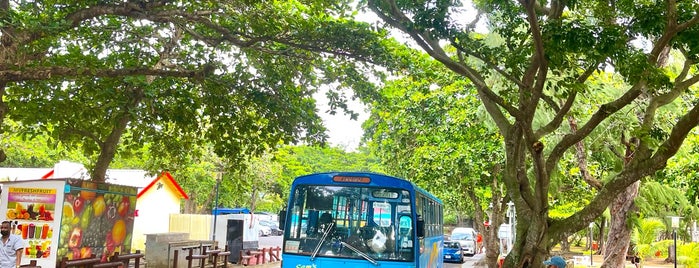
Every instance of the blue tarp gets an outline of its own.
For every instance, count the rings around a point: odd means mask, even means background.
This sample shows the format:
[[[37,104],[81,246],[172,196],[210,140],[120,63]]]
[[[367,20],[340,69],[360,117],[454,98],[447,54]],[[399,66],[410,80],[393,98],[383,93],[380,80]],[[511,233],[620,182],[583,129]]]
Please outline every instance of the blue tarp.
[[[250,212],[250,210],[246,208],[214,208],[212,212],[212,215],[217,215],[236,214],[249,214]]]

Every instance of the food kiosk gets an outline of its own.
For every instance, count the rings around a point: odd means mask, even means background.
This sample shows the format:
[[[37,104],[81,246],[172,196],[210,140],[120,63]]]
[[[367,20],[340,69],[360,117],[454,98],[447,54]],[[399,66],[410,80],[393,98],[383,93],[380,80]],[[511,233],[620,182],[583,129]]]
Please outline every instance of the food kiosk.
[[[93,182],[80,179],[48,179],[43,180],[3,182],[0,197],[0,215],[5,215],[5,219],[12,223],[13,233],[20,236],[25,242],[25,249],[22,264],[28,263],[32,260],[36,260],[38,265],[44,267],[53,267],[64,258],[71,259],[87,258],[94,254],[104,261],[116,252],[130,253],[137,189],[135,187]]]

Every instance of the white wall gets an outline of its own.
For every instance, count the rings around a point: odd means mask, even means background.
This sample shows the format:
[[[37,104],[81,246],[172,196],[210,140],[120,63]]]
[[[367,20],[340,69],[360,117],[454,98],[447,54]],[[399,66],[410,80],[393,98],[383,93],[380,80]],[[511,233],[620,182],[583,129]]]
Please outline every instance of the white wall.
[[[136,207],[138,214],[134,221],[134,228],[132,236],[132,251],[139,250],[145,250],[145,243],[146,239],[145,234],[165,233],[169,231],[169,214],[176,214],[180,213],[180,200],[178,196],[172,192],[168,185],[161,179],[146,192],[138,198]],[[157,187],[157,183],[163,183],[163,187]]]

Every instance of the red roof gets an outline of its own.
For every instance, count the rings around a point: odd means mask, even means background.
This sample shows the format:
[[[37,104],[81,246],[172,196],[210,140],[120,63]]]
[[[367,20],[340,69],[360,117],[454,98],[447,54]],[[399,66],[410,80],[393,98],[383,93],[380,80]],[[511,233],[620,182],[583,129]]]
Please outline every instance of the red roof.
[[[54,174],[54,169],[51,169],[50,171],[41,177],[42,181],[44,179],[47,179],[53,176]]]
[[[157,181],[159,181],[161,177],[165,177],[163,178],[168,181],[177,191],[180,194],[181,198],[188,199],[188,196],[181,187],[174,179],[170,173],[166,171],[163,171],[160,176],[157,177],[149,184],[138,193],[137,198],[138,198],[155,185]]]

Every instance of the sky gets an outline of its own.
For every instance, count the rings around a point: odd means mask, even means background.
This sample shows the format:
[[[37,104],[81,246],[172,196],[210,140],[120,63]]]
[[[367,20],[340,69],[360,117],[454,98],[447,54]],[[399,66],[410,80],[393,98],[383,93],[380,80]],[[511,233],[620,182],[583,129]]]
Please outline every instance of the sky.
[[[329,136],[329,141],[330,146],[343,148],[347,151],[355,151],[359,145],[359,143],[363,134],[362,123],[368,118],[369,114],[367,110],[367,107],[357,100],[348,102],[348,107],[359,115],[357,120],[352,120],[349,115],[345,115],[342,111],[338,111],[335,115],[328,114],[328,100],[323,92],[319,92],[314,95],[314,97],[317,101],[317,105],[319,110],[319,114],[323,121],[325,126],[328,130],[327,133]]]

